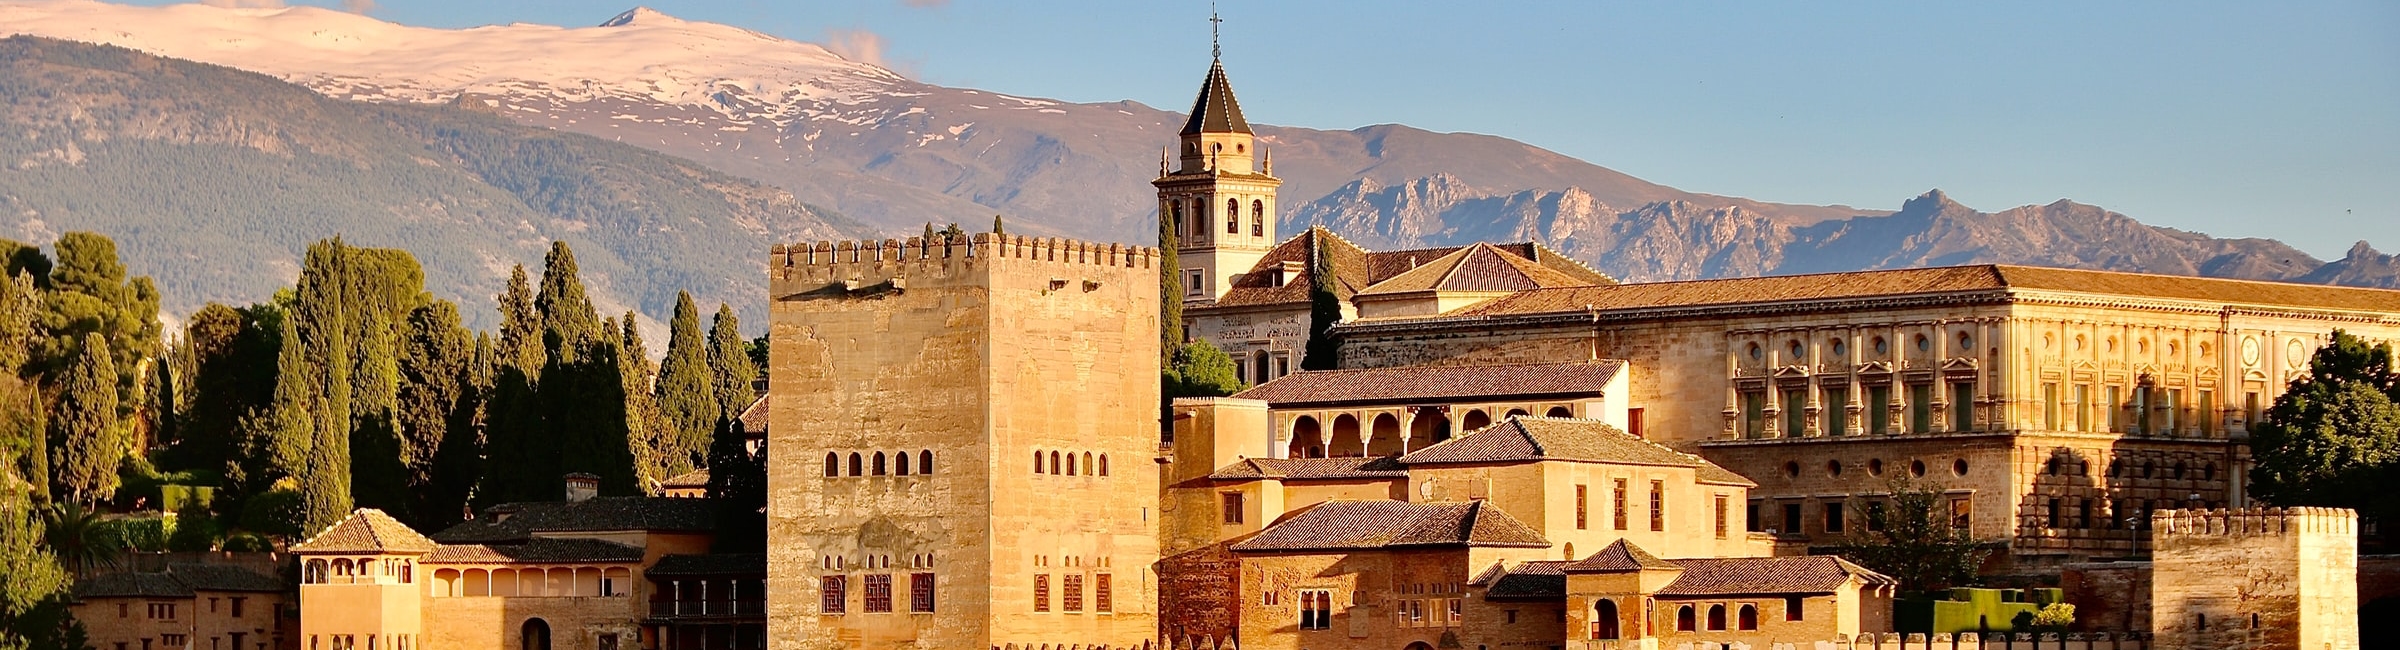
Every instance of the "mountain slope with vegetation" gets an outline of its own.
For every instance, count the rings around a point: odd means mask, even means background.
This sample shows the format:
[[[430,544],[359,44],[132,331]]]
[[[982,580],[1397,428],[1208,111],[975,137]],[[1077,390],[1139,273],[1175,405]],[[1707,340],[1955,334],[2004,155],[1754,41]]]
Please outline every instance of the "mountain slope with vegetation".
[[[777,190],[655,152],[574,134],[523,126],[486,112],[454,106],[382,105],[330,99],[267,76],[109,47],[21,36],[0,43],[0,236],[45,242],[66,231],[89,230],[113,235],[136,272],[158,278],[168,313],[188,313],[206,301],[245,303],[260,300],[296,274],[306,245],[334,233],[361,244],[414,251],[423,261],[428,284],[468,298],[467,323],[481,327],[497,320],[489,302],[513,264],[539,260],[553,239],[576,244],[597,304],[609,310],[635,309],[663,322],[681,288],[703,299],[755,307],[764,280],[751,261],[772,242],[850,236],[865,229]]]

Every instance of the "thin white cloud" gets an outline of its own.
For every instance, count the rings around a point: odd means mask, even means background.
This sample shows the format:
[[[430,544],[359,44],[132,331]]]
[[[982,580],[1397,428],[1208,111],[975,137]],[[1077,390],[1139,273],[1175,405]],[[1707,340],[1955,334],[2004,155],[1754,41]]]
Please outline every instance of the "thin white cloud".
[[[378,8],[378,3],[374,0],[343,0],[340,5],[342,10],[351,13],[364,15],[373,11]]]

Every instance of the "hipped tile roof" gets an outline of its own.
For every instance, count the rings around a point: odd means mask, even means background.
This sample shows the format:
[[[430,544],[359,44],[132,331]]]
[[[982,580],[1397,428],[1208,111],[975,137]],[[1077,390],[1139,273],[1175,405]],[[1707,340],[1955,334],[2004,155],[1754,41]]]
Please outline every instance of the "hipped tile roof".
[[[1286,480],[1407,478],[1407,469],[1391,457],[1362,458],[1349,457],[1345,458],[1256,458],[1240,460],[1219,469],[1208,478],[1218,480],[1249,480],[1271,478]]]
[[[535,537],[518,543],[504,544],[445,544],[427,556],[424,562],[430,564],[506,563],[513,564],[544,563],[615,562],[639,562],[643,556],[643,549],[609,541],[589,539]]]
[[[1679,576],[1656,593],[1662,597],[1690,597],[1833,593],[1854,577],[1871,586],[1896,585],[1898,581],[1835,556],[1796,556],[1659,560],[1622,538],[1605,549],[1562,569],[1566,573],[1610,573],[1649,569],[1680,570]]]
[[[769,417],[768,396],[761,395],[750,403],[739,416],[738,420],[744,431],[746,439],[762,439],[766,436]]]
[[[1308,267],[1312,251],[1320,240],[1327,244],[1331,262],[1338,276],[1336,296],[1345,300],[1366,289],[1468,248],[1463,246],[1370,252],[1321,227],[1311,227],[1281,242],[1263,256],[1248,272],[1237,278],[1227,292],[1213,306],[1307,305],[1312,281]],[[1574,285],[1615,284],[1615,279],[1536,243],[1479,244],[1478,246],[1503,256],[1532,262],[1543,271],[1524,271]],[[1303,269],[1299,274],[1285,276],[1283,284],[1273,284],[1274,271],[1288,263],[1296,263]]]
[[[662,532],[703,532],[716,530],[717,499],[648,497],[596,497],[580,502],[527,502],[500,504],[486,509],[483,515],[434,534],[432,538],[448,544],[517,542],[531,538],[535,532],[645,531]]]
[[[292,551],[298,553],[424,553],[434,550],[436,543],[381,511],[373,508],[361,508],[354,511],[342,520],[304,541],[291,547]]]
[[[1361,290],[1360,295],[1390,294],[1429,291],[1516,291],[1549,287],[1589,286],[1599,284],[1540,264],[1519,254],[1504,251],[1497,245],[1479,243],[1462,248]]]
[[[1578,572],[1607,573],[1629,572],[1651,569],[1674,570],[1681,566],[1655,557],[1621,538],[1604,549],[1588,557],[1567,566],[1567,570]]]
[[[145,598],[188,598],[200,591],[273,593],[288,589],[280,579],[237,567],[186,563],[173,563],[162,572],[121,572],[98,575],[78,581],[72,591],[77,598],[136,597]]]
[[[1348,501],[1340,500],[1321,503],[1269,527],[1253,537],[1231,546],[1236,552],[1276,552],[1379,549],[1384,548],[1454,546],[1547,547],[1549,543],[1529,527],[1486,502],[1423,504],[1389,500]]]
[[[1624,361],[1606,359],[1585,362],[1456,366],[1428,366],[1295,372],[1243,391],[1233,397],[1260,400],[1277,407],[1309,405],[1393,402],[1425,402],[1467,399],[1497,400],[1514,397],[1579,395],[1596,396],[1623,369]]]
[[[1399,462],[1405,465],[1526,462],[1546,460],[1691,467],[1700,482],[1731,485],[1756,486],[1752,482],[1701,457],[1676,451],[1642,438],[1637,438],[1599,420],[1522,416],[1513,416],[1499,423],[1400,457]]]
[[[1780,302],[1940,294],[1983,291],[2030,290],[2157,298],[2238,305],[2263,305],[2344,310],[2400,311],[2400,291],[2307,284],[2004,265],[1964,266],[1630,284],[1533,290],[1505,297],[1462,311],[1461,316],[1491,316]]]
[[[1469,586],[1484,587],[1487,599],[1552,599],[1565,597],[1566,591],[1566,576],[1563,569],[1569,562],[1557,560],[1523,562],[1512,568],[1497,563],[1473,580]]]

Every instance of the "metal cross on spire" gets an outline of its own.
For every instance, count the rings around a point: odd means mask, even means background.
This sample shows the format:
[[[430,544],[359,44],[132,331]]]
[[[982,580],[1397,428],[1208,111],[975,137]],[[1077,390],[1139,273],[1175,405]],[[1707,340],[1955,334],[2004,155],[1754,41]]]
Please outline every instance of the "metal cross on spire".
[[[1211,26],[1212,46],[1212,59],[1221,59],[1221,45],[1219,39],[1218,27],[1223,21],[1217,14],[1215,2],[1211,1],[1211,16],[1209,20],[1212,24]]]

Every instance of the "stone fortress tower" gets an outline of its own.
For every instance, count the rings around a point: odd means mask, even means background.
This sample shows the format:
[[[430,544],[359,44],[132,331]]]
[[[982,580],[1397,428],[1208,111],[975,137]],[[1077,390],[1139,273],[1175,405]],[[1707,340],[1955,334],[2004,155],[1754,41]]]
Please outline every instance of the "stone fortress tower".
[[[1179,155],[1173,169],[1162,155],[1160,177],[1152,182],[1159,195],[1159,215],[1173,230],[1184,298],[1188,302],[1207,303],[1223,297],[1238,276],[1250,271],[1278,242],[1276,192],[1282,181],[1272,176],[1272,158],[1260,149],[1237,103],[1219,59],[1213,62],[1187,121],[1178,138]]]
[[[1138,647],[1155,637],[1159,381],[1157,252],[1149,248],[981,234],[969,240],[853,242],[777,247],[770,256],[772,397],[769,449],[769,646],[777,650],[812,648],[935,648]]]
[[[2353,510],[2325,508],[2161,510],[2151,520],[2152,559],[2151,622],[2156,647],[2190,650],[2344,650],[2360,648],[2357,596],[2358,518]]]

